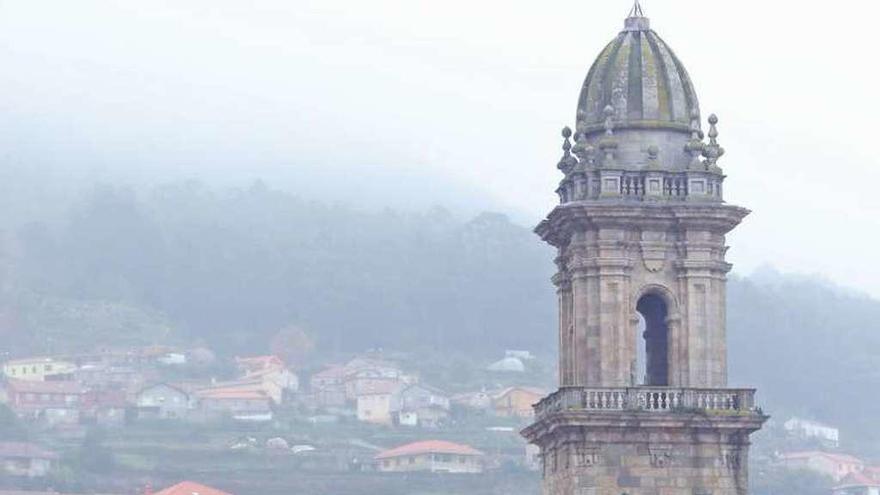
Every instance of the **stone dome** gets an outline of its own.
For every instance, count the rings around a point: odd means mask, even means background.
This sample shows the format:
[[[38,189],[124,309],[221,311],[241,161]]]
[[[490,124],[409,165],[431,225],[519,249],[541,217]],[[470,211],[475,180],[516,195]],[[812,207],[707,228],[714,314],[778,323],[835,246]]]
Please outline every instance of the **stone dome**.
[[[699,103],[691,80],[684,66],[665,42],[650,27],[649,19],[642,16],[640,10],[635,12],[626,20],[624,30],[605,47],[591,67],[582,88],[578,104],[577,119],[579,129],[588,134],[604,130],[605,110],[609,105],[614,109],[614,129],[666,129],[690,132],[693,121],[699,122]]]

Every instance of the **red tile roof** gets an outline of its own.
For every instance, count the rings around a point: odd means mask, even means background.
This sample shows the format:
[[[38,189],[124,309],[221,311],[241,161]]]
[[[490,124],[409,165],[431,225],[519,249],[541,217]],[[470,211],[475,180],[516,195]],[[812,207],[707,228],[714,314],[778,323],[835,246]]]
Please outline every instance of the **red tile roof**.
[[[220,388],[200,390],[195,394],[200,398],[204,399],[225,400],[269,400],[268,396],[262,391],[244,388]]]
[[[867,474],[857,472],[849,475],[842,480],[839,486],[833,488],[836,490],[844,488],[855,487],[861,487],[865,486],[870,487],[880,487],[880,482]]]
[[[384,451],[378,454],[375,459],[384,459],[410,455],[429,454],[446,454],[476,456],[480,456],[484,453],[469,446],[441,440],[428,440],[408,444]]]
[[[86,390],[80,383],[73,381],[38,381],[13,379],[9,378],[7,382],[7,388],[12,391],[18,392],[31,393],[66,394],[84,394]]]
[[[542,398],[546,396],[547,392],[541,389],[535,387],[521,386],[513,386],[493,393],[492,396],[495,400],[503,397],[515,391],[519,391]]]
[[[40,459],[55,460],[59,458],[59,454],[47,450],[35,444],[22,442],[0,442],[0,458],[27,458]]]
[[[285,362],[277,356],[273,355],[266,355],[264,356],[242,357],[237,357],[235,358],[238,365],[251,371],[269,368],[285,368]]]
[[[787,459],[801,459],[817,457],[824,457],[840,464],[848,464],[865,465],[863,460],[847,454],[840,454],[817,451],[803,451],[801,452],[795,452],[782,454],[782,458]]]
[[[229,493],[218,489],[190,481],[184,481],[177,484],[157,492],[153,495],[233,495]]]

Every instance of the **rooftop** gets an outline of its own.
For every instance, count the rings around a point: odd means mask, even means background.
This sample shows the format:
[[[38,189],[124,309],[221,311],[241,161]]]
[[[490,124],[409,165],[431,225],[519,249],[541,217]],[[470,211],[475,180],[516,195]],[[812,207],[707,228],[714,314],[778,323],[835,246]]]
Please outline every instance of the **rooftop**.
[[[201,390],[196,393],[198,397],[203,399],[226,400],[267,400],[268,396],[264,393],[260,391],[247,388],[240,388],[230,387],[228,388],[218,388]]]
[[[469,446],[441,440],[427,440],[403,445],[380,453],[374,458],[381,459],[412,455],[427,454],[446,454],[476,456],[484,455],[484,453]]]
[[[824,457],[838,463],[849,464],[857,464],[862,465],[866,463],[860,459],[852,455],[837,453],[831,453],[819,451],[801,451],[799,452],[794,452],[781,454],[783,459],[805,459],[815,457]]]
[[[77,382],[71,381],[46,381],[10,379],[6,382],[8,388],[17,392],[22,392],[48,394],[81,394],[85,393],[85,388]]]
[[[233,495],[231,494],[215,488],[190,481],[184,481],[177,484],[157,492],[153,495]]]

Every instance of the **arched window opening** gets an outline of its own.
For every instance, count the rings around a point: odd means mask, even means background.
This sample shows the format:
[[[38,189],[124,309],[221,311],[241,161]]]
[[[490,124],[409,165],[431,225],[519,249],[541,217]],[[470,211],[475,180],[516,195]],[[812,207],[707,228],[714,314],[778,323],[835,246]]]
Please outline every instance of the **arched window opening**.
[[[668,386],[668,326],[667,322],[668,310],[666,303],[663,298],[655,294],[648,294],[639,299],[636,309],[644,320],[644,331],[642,335],[644,342],[645,358],[645,367],[644,384],[648,386]]]

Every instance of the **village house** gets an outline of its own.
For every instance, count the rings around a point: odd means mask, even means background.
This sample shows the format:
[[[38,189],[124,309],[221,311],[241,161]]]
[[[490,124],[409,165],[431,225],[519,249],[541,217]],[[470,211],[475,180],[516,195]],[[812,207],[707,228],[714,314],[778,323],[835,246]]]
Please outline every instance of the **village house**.
[[[347,400],[354,400],[365,391],[373,389],[379,384],[391,382],[406,385],[418,382],[416,378],[405,373],[395,365],[385,361],[367,358],[355,358],[345,365],[345,387]]]
[[[154,495],[234,495],[227,492],[208,486],[191,481],[184,481],[156,492]]]
[[[7,379],[5,387],[8,406],[20,417],[28,419],[39,419],[51,426],[66,424],[75,424],[79,422],[81,409],[86,391],[79,383],[68,381],[46,381]]]
[[[397,423],[406,426],[415,426],[431,428],[438,427],[448,419],[450,408],[450,400],[448,396],[438,389],[422,384],[407,385],[399,390],[395,404],[398,408],[397,413]]]
[[[219,382],[215,382],[208,386],[197,387],[199,391],[217,389],[232,390],[244,392],[255,392],[263,395],[276,405],[281,404],[285,401],[285,391],[277,382],[270,380],[263,380],[259,378],[244,378],[239,380]]]
[[[76,365],[74,363],[49,357],[36,357],[32,358],[20,359],[8,361],[3,364],[3,374],[8,378],[22,380],[38,381],[57,380],[69,380],[76,369]]]
[[[831,477],[837,482],[852,474],[862,472],[865,468],[865,464],[862,460],[850,455],[829,453],[818,451],[802,451],[782,454],[779,461],[784,468],[795,470],[807,470]]]
[[[298,391],[299,387],[299,379],[297,375],[291,371],[279,357],[272,355],[267,356],[242,357],[236,357],[236,362],[241,374],[241,378],[245,380],[256,379],[269,383],[286,393],[293,393]]]
[[[789,435],[803,439],[817,439],[822,443],[830,447],[835,447],[839,446],[839,429],[819,422],[793,417],[784,423],[783,427]]]
[[[505,389],[497,393],[492,396],[492,408],[495,415],[502,417],[516,417],[525,419],[533,417],[533,405],[540,401],[547,394],[539,389],[528,387],[517,386]]]
[[[514,357],[507,357],[492,363],[486,367],[489,372],[509,373],[523,373],[525,370],[525,366],[521,359]]]
[[[154,370],[140,370],[132,366],[112,365],[101,363],[88,363],[80,366],[74,373],[74,380],[91,389],[121,390],[126,392],[129,399],[134,401],[134,394],[142,388],[149,381],[154,381],[158,379],[158,373]]]
[[[81,421],[96,424],[103,426],[120,426],[124,424],[126,417],[126,411],[128,407],[125,390],[112,389],[96,389],[89,389],[84,395],[81,411]]]
[[[469,446],[440,440],[427,440],[408,444],[381,452],[375,458],[378,470],[382,472],[393,472],[470,473],[483,473],[483,453]]]
[[[0,442],[0,473],[11,476],[34,478],[47,476],[55,462],[59,459],[59,455],[32,443],[18,442]]]
[[[320,407],[337,407],[345,405],[346,401],[346,394],[345,379],[347,371],[344,366],[336,365],[332,365],[312,375],[309,382],[309,389],[313,402]]]
[[[251,421],[260,422],[273,420],[272,400],[262,391],[258,389],[250,389],[246,387],[213,387],[197,391],[198,408],[203,418],[208,419],[217,419],[226,416],[242,421]]]
[[[356,398],[357,408],[357,419],[362,422],[386,425],[392,425],[394,420],[393,412],[398,411],[399,407],[397,404],[397,393],[402,385],[395,381],[373,381],[370,385],[360,392]]]
[[[483,412],[488,411],[492,408],[492,398],[491,394],[485,391],[477,391],[473,392],[467,392],[454,395],[451,399],[452,404],[462,408]]]
[[[145,387],[136,393],[136,403],[139,419],[179,419],[186,418],[194,407],[194,401],[192,395],[183,387],[166,383],[158,383]]]

